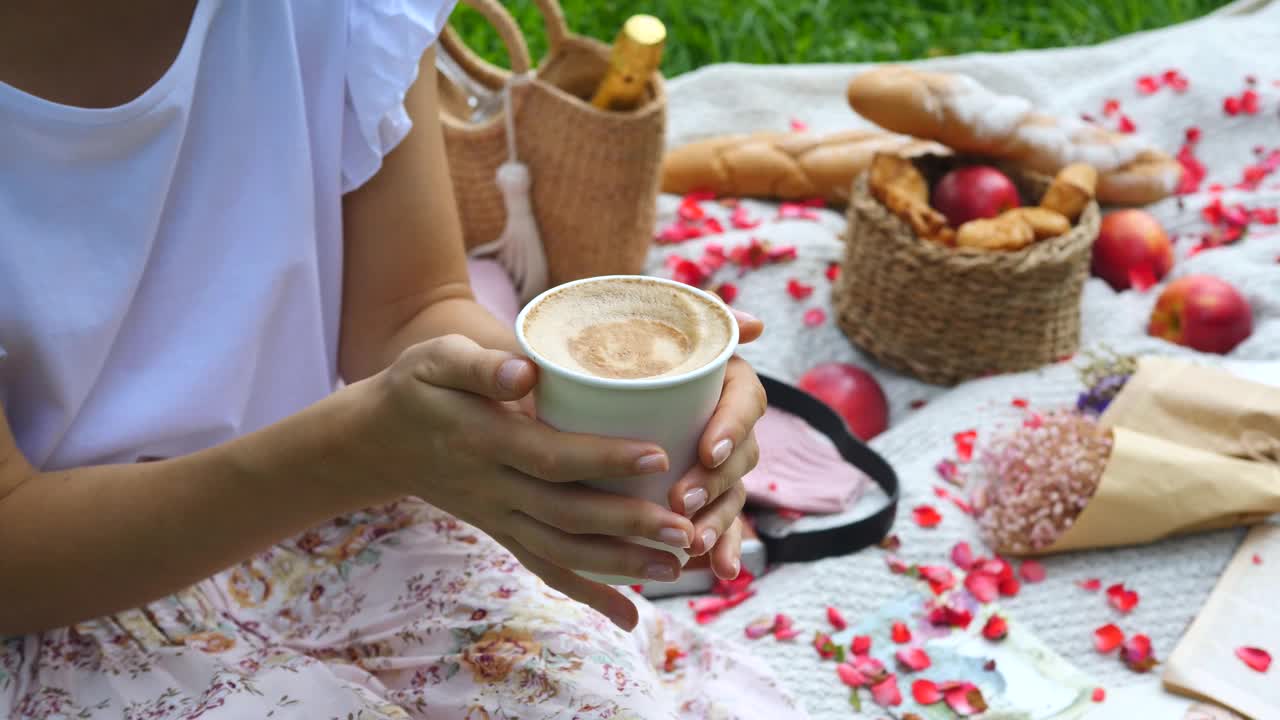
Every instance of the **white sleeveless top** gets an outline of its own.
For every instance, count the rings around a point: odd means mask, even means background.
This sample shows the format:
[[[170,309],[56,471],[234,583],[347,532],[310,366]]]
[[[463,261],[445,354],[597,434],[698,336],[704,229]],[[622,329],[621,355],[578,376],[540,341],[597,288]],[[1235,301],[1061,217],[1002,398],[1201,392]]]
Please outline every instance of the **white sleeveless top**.
[[[222,442],[291,414],[331,392],[335,385],[342,260],[341,195],[366,181],[411,125],[401,103],[423,52],[444,25],[454,0],[200,0],[177,60],[156,84],[132,102],[110,109],[82,109],[44,101],[0,82],[0,397],[21,450],[35,466],[46,469],[179,455]]]

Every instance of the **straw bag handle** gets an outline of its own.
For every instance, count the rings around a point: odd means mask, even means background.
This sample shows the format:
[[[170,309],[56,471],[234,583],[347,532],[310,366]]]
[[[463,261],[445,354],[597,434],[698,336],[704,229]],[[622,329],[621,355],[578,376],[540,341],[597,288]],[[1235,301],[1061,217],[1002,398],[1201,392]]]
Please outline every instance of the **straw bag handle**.
[[[513,73],[518,75],[527,73],[531,68],[531,56],[523,34],[513,17],[497,0],[460,0],[479,13],[494,27],[505,47]],[[505,81],[507,73],[480,58],[459,37],[451,24],[447,24],[439,40],[452,57],[470,74],[479,77],[485,84],[495,87],[502,85]]]
[[[512,68],[511,73],[522,74],[532,69],[532,61],[523,33],[514,19],[504,6],[496,0],[460,0],[465,4],[480,12],[497,31],[505,46]],[[440,42],[450,54],[468,73],[490,87],[498,87],[505,83],[508,72],[493,65],[476,54],[461,39],[450,23],[445,28],[440,38]],[[571,34],[558,0],[534,0],[543,17],[548,43],[548,54],[553,55],[559,52]]]

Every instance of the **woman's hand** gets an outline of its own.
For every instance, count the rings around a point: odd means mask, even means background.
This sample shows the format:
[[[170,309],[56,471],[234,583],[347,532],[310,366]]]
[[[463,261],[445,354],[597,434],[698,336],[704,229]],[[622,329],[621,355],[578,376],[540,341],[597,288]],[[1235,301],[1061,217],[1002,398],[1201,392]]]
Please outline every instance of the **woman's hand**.
[[[712,571],[721,579],[734,579],[740,571],[741,535],[740,513],[747,497],[742,477],[756,466],[759,452],[752,430],[768,406],[765,392],[751,367],[739,357],[733,357],[728,364],[721,399],[700,440],[699,449],[700,464],[692,469],[672,487],[668,499],[671,507],[694,519],[696,529],[690,554],[699,555],[712,551]],[[763,322],[750,315],[734,309],[739,326],[740,344],[755,341],[763,333]]]
[[[613,588],[584,579],[571,570],[673,581],[681,570],[674,555],[621,540],[633,536],[688,548],[694,535],[691,520],[651,502],[590,489],[575,481],[664,472],[670,466],[662,448],[652,443],[559,432],[521,412],[513,402],[529,394],[538,379],[534,363],[507,352],[484,349],[469,339],[456,335],[437,338],[408,348],[388,370],[350,388],[365,393],[363,428],[375,453],[367,464],[400,494],[417,496],[479,528],[510,550],[524,566],[567,595],[594,607],[628,630],[638,621],[634,605]]]

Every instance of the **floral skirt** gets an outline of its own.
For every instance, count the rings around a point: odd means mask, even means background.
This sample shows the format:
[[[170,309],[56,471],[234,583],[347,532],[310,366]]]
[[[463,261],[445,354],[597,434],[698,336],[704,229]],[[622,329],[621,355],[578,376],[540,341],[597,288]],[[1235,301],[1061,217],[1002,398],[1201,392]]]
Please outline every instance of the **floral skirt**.
[[[804,716],[760,661],[732,648],[711,644],[639,598],[641,624],[632,634],[619,630],[603,616],[547,587],[484,534],[425,503],[411,500],[338,518],[177,594],[143,608],[49,632],[0,640],[0,718],[238,719],[242,718],[376,720],[399,718],[490,720],[515,718],[788,718]]]

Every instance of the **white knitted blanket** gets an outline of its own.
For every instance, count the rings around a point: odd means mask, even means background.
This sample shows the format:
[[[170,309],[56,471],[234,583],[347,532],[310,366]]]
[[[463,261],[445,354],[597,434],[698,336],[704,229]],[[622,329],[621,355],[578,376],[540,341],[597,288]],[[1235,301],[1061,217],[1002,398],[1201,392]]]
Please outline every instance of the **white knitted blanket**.
[[[1105,98],[1117,98],[1143,134],[1171,152],[1180,147],[1186,128],[1197,125],[1204,133],[1196,152],[1209,168],[1207,183],[1236,184],[1258,145],[1277,147],[1280,133],[1280,3],[1242,2],[1201,20],[1092,47],[936,59],[917,63],[921,68],[968,73],[995,90],[1022,94],[1045,110],[1063,115],[1098,114]],[[798,259],[735,278],[732,268],[722,270],[716,280],[733,280],[741,291],[734,305],[764,318],[768,328],[765,338],[742,351],[762,371],[792,381],[815,363],[842,360],[874,369],[891,401],[892,427],[870,443],[896,466],[905,487],[896,527],[907,562],[945,562],[951,544],[963,538],[980,547],[972,520],[931,495],[936,461],[953,453],[952,433],[974,427],[981,433],[1019,416],[1009,402],[1016,395],[1042,408],[1072,403],[1079,388],[1071,365],[975,381],[947,391],[879,369],[853,347],[830,320],[813,329],[800,320],[809,307],[830,308],[824,271],[829,262],[842,260],[842,216],[823,210],[819,221],[789,220],[654,249],[648,271],[668,276],[663,261],[671,252],[697,259],[708,240],[732,246],[752,236],[798,247]],[[1229,531],[1187,537],[1138,548],[1071,554],[1047,559],[1048,580],[1030,586],[1005,606],[1049,645],[1115,693],[1155,687],[1159,675],[1137,675],[1092,649],[1092,630],[1118,618],[1101,597],[1086,595],[1074,582],[1091,576],[1125,584],[1141,593],[1141,604],[1120,623],[1128,630],[1150,634],[1158,657],[1166,657],[1209,593],[1242,535]],[[724,133],[786,128],[793,117],[819,132],[865,125],[844,103],[846,81],[865,66],[825,65],[773,67],[720,64],[669,81],[671,145]],[[913,589],[913,581],[888,573],[880,550],[873,549],[849,556],[783,567],[758,580],[759,595],[705,627],[713,635],[740,642],[748,620],[768,613],[787,612],[808,632],[826,627],[824,607],[835,604],[851,619]],[[1206,194],[1166,200],[1150,208],[1178,238],[1178,259],[1170,279],[1199,272],[1220,276],[1238,287],[1254,307],[1256,331],[1231,356],[1240,360],[1280,360],[1280,232],[1261,226],[1236,245],[1184,257],[1203,225],[1198,212],[1210,197]],[[1122,352],[1182,355],[1182,350],[1144,335],[1146,319],[1159,291],[1116,293],[1096,278],[1087,284],[1083,306],[1085,349],[1104,344]],[[820,665],[808,642],[778,643],[767,637],[748,646],[770,662],[816,718],[856,717],[829,664]],[[1181,96],[1166,89],[1145,98],[1136,92],[1136,78],[1178,68],[1191,82]],[[1226,116],[1222,99],[1242,92],[1247,74],[1256,76],[1263,109],[1257,116]],[[1280,206],[1280,172],[1254,193],[1227,191],[1226,201],[1271,207]],[[928,501],[946,516],[939,528],[925,531],[912,522],[909,508]],[[786,294],[786,281],[794,277],[819,288],[810,299],[798,303]],[[660,223],[670,223],[679,198],[661,198]],[[777,211],[766,203],[747,203],[753,215],[773,218]],[[689,615],[681,599],[663,602],[679,616]],[[928,400],[926,407],[911,410],[915,400]]]

